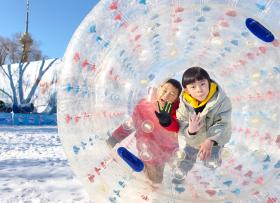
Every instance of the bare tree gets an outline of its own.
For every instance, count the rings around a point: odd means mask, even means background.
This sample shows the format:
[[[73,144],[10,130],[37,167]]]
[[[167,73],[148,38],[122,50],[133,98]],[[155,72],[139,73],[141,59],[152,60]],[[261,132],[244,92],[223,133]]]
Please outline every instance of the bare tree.
[[[57,59],[57,58],[51,61],[48,65],[45,65],[45,59],[42,60],[37,75],[36,79],[32,85],[31,83],[31,87],[29,91],[25,96],[24,93],[24,85],[25,83],[24,78],[24,74],[26,70],[29,66],[31,62],[23,63],[18,63],[17,68],[13,69],[11,64],[5,65],[6,66],[1,65],[0,70],[8,80],[9,82],[9,87],[10,91],[5,90],[4,88],[0,87],[0,92],[8,97],[13,105],[13,109],[15,113],[21,112],[25,111],[24,108],[28,108],[32,110],[34,107],[32,103],[33,98],[40,82],[45,73],[50,69]]]
[[[22,35],[20,33],[16,33],[11,39],[9,38],[1,37],[0,35],[0,65],[7,64],[19,63],[21,62],[22,54],[22,46],[20,42],[20,39]],[[39,44],[38,42],[33,40],[33,43],[30,49],[29,56],[29,61],[37,61],[47,57],[43,57],[41,50],[39,48]]]
[[[15,113],[20,112],[24,112],[28,107],[30,112],[34,107],[32,102],[36,99],[35,93],[42,78],[46,72],[50,69],[57,59],[53,59],[48,65],[45,65],[46,61],[45,56],[44,58],[40,49],[37,41],[33,41],[32,45],[28,54],[28,62],[24,63],[22,61],[22,45],[20,42],[21,35],[23,34],[17,33],[11,38],[0,37],[0,76],[6,78],[9,84],[5,84],[5,88],[0,86],[0,93],[10,100],[13,105],[13,109]],[[25,73],[30,64],[30,61],[38,61],[41,60],[40,67],[37,74],[36,80],[31,84],[24,79]],[[51,96],[50,100],[52,104],[55,96]],[[17,68],[12,68],[12,64],[16,64]],[[30,85],[30,88],[26,87]],[[25,90],[29,89],[29,91]]]

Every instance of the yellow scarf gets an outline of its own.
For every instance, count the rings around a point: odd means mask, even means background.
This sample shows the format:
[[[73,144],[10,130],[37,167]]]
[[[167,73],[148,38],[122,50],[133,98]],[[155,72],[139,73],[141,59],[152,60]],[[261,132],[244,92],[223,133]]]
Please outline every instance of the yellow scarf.
[[[211,82],[210,86],[210,90],[208,94],[208,95],[205,100],[200,103],[194,98],[190,95],[189,94],[187,91],[184,91],[183,96],[184,99],[195,108],[198,108],[205,105],[212,97],[216,92],[217,90],[217,84],[216,84],[213,82]]]

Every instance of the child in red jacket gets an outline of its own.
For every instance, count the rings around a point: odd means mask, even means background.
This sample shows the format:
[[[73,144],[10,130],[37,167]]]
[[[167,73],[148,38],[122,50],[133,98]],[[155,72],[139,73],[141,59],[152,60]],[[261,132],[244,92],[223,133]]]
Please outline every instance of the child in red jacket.
[[[129,127],[124,124],[120,125],[112,134],[106,142],[112,147],[113,147],[132,133],[135,132],[136,144],[140,159],[144,162],[146,176],[154,183],[161,183],[163,179],[163,175],[165,163],[169,161],[175,149],[178,148],[177,134],[179,130],[179,125],[176,118],[176,111],[179,106],[179,99],[182,89],[180,82],[174,79],[169,79],[157,89],[156,98],[148,99],[149,98],[144,98],[139,101],[135,107],[131,118],[134,128]]]

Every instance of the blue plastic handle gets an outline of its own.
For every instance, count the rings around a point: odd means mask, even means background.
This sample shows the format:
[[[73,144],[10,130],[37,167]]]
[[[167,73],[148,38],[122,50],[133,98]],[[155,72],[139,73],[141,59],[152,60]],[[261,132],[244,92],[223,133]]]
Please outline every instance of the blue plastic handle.
[[[141,172],[143,170],[144,166],[144,164],[142,160],[141,160],[133,154],[127,150],[127,149],[123,147],[119,147],[117,150],[117,151],[119,155],[133,170],[137,172]]]
[[[246,23],[247,28],[257,37],[260,39],[265,42],[272,42],[274,39],[274,35],[260,23],[257,21],[251,18],[247,18],[245,23]]]

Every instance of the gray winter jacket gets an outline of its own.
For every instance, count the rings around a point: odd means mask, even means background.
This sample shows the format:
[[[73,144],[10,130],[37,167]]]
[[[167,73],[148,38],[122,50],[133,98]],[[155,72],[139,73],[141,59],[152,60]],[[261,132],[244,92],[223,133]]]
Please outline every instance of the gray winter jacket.
[[[217,92],[213,96],[207,103],[205,107],[201,113],[203,123],[204,123],[203,127],[194,135],[189,135],[187,130],[189,123],[189,117],[195,113],[194,108],[181,96],[181,100],[179,108],[177,110],[176,115],[179,122],[180,128],[178,138],[180,147],[186,146],[186,144],[196,148],[205,140],[208,138],[217,142],[219,146],[223,146],[230,140],[231,134],[231,116],[232,108],[230,99],[226,95],[222,89],[218,84],[217,88]]]

